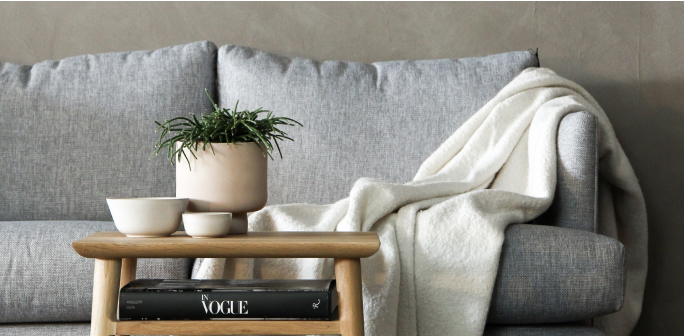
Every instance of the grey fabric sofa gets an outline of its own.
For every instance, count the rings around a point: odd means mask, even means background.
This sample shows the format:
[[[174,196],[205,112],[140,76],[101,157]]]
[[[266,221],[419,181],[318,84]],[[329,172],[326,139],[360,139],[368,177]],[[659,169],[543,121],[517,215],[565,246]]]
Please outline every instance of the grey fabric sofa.
[[[529,52],[516,52],[470,59],[384,62],[371,64],[344,62],[320,62],[299,58],[292,59],[233,45],[218,48],[209,41],[146,52],[115,53],[73,57],[57,62],[47,61],[31,66],[0,63],[0,233],[0,335],[84,335],[88,333],[93,269],[92,261],[78,257],[71,249],[70,242],[95,232],[114,229],[104,198],[174,195],[174,169],[162,156],[148,160],[155,138],[153,122],[211,107],[203,92],[205,88],[224,105],[232,107],[239,98],[241,108],[264,107],[302,122],[306,127],[291,131],[296,141],[283,146],[284,159],[269,162],[269,203],[327,203],[345,197],[355,179],[366,176],[396,182],[409,182],[421,162],[457,128],[525,68],[539,65],[537,58]],[[595,118],[587,113],[572,113],[562,120],[558,135],[558,185],[553,206],[533,223],[512,224],[507,230],[485,335],[603,335],[591,326],[591,319],[621,309],[624,286],[624,247],[616,240],[597,234],[597,128]],[[138,277],[189,278],[193,260],[141,260]]]

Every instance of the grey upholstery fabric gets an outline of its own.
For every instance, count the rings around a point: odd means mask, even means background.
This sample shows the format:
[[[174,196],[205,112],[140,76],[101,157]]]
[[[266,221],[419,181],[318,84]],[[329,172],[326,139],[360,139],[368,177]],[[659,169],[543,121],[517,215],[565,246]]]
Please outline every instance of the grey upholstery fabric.
[[[484,336],[605,336],[605,333],[595,328],[583,326],[565,325],[539,325],[537,326],[487,326],[485,329]]]
[[[71,247],[72,242],[96,232],[116,230],[112,222],[87,222],[0,222],[0,233],[3,239],[0,239],[0,323],[29,322],[59,322],[90,321],[93,282],[94,260],[80,257]],[[187,259],[139,259],[137,276],[141,278],[189,278],[191,260]]]
[[[0,335],[7,336],[53,336],[57,335],[64,336],[85,336],[90,334],[90,323],[36,323],[30,324],[26,324],[0,324]]]
[[[394,182],[406,182],[412,179],[422,161],[464,122],[525,68],[538,65],[536,57],[531,52],[515,52],[479,58],[382,62],[370,64],[330,61],[322,62],[299,58],[293,59],[234,45],[220,47],[218,54],[218,83],[221,106],[232,108],[239,98],[239,109],[261,107],[272,110],[278,116],[291,117],[303,123],[304,127],[286,129],[296,141],[282,144],[284,158],[269,162],[269,204],[296,203],[331,203],[347,196],[354,182],[361,177],[371,177]]]
[[[0,64],[0,144],[0,221],[21,220],[112,220],[105,202],[105,197],[174,196],[175,178],[174,167],[162,156],[149,159],[156,137],[154,119],[159,121],[193,112],[201,112],[212,106],[203,89],[215,90],[216,48],[212,42],[200,42],[158,50],[78,56],[58,61],[46,61],[29,67],[10,63]]]
[[[577,112],[565,116],[559,125],[557,145],[558,149],[557,186],[554,201],[550,209],[538,218],[535,222],[563,227],[596,232],[597,228],[598,176],[598,145],[599,130],[596,117],[587,112]]]
[[[590,327],[542,325],[540,326],[486,326],[484,336],[604,336],[605,334],[598,330]],[[89,334],[90,328],[90,324],[86,323],[60,323],[58,324],[20,324],[0,325],[0,335],[7,336],[52,336],[56,335],[67,336],[84,336]]]
[[[554,323],[579,321],[618,311],[622,307],[625,281],[624,256],[624,246],[616,240],[586,231],[540,225],[519,224],[510,226],[507,230],[487,323],[510,324]]]
[[[75,336],[87,336],[90,332],[90,323],[28,323],[24,324],[0,324],[0,335],[5,336]],[[153,335],[146,335],[149,336],[155,336]]]

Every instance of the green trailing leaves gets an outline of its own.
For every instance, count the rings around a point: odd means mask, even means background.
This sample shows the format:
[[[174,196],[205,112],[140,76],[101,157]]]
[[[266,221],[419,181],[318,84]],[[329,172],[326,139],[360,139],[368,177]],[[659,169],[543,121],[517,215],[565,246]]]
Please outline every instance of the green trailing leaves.
[[[262,152],[273,159],[272,154],[274,146],[278,151],[282,159],[282,155],[278,141],[294,140],[278,127],[283,126],[302,126],[302,124],[292,119],[284,117],[274,117],[271,111],[260,108],[252,111],[246,110],[238,111],[238,100],[233,110],[219,107],[210,96],[209,92],[205,90],[214,108],[213,112],[209,110],[198,118],[192,113],[191,118],[183,117],[178,117],[162,122],[154,121],[157,126],[156,132],[161,132],[152,155],[156,155],[166,148],[167,156],[174,164],[174,158],[179,162],[184,156],[189,165],[189,159],[184,151],[186,149],[196,158],[195,152],[199,149],[200,145],[202,150],[209,148],[213,151],[212,143],[241,143],[252,142],[263,145]],[[266,113],[265,118],[259,119],[260,113]],[[177,142],[181,144],[178,147],[174,146]]]

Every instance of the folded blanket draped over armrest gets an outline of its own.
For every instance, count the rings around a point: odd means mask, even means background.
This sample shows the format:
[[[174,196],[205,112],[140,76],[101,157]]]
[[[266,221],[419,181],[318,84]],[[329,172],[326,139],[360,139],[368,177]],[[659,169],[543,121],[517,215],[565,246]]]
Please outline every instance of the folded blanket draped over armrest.
[[[596,324],[609,335],[629,335],[640,314],[647,264],[647,232],[645,203],[635,175],[605,114],[596,101],[580,86],[544,68],[530,68],[525,70],[459,128],[422,164],[413,181],[402,185],[364,178],[356,182],[348,197],[330,205],[291,204],[268,207],[250,216],[250,231],[378,231],[382,246],[377,254],[362,261],[365,326],[366,335],[482,335],[486,322],[506,227],[510,224],[529,222],[547,210],[553,202],[557,175],[556,141],[559,123],[569,113],[584,111],[597,116],[600,136],[598,144],[599,173],[601,181],[598,230],[618,238],[625,246],[626,282],[623,309],[596,320]],[[296,260],[240,259],[227,263],[224,271],[232,276],[274,278],[285,277],[316,278],[333,276],[331,260],[307,259]],[[206,260],[198,271],[197,277],[221,277],[224,269],[222,260]]]

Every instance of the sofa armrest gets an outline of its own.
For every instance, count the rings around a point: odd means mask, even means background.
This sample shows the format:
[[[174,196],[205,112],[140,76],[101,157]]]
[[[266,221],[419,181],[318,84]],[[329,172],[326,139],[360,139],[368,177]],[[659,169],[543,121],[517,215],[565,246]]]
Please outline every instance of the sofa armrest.
[[[94,260],[81,257],[71,247],[72,242],[96,232],[117,230],[112,222],[64,221],[45,222],[41,221],[26,221],[22,222],[0,222],[0,228],[3,238],[0,242],[0,297],[0,323],[51,322],[90,321],[94,268]],[[190,259],[141,259],[138,264],[138,278],[189,278]]]
[[[585,231],[542,225],[517,224],[509,226],[506,232],[496,281],[487,323],[498,324],[518,324],[559,323],[585,320],[618,311],[623,303],[625,280],[625,270],[624,266],[625,254],[624,246],[617,240]]]
[[[575,112],[567,115],[563,118],[559,126],[557,140],[557,185],[553,203],[549,209],[534,222],[544,224],[593,232],[597,232],[598,173],[598,147],[599,130],[596,116],[587,112]]]

